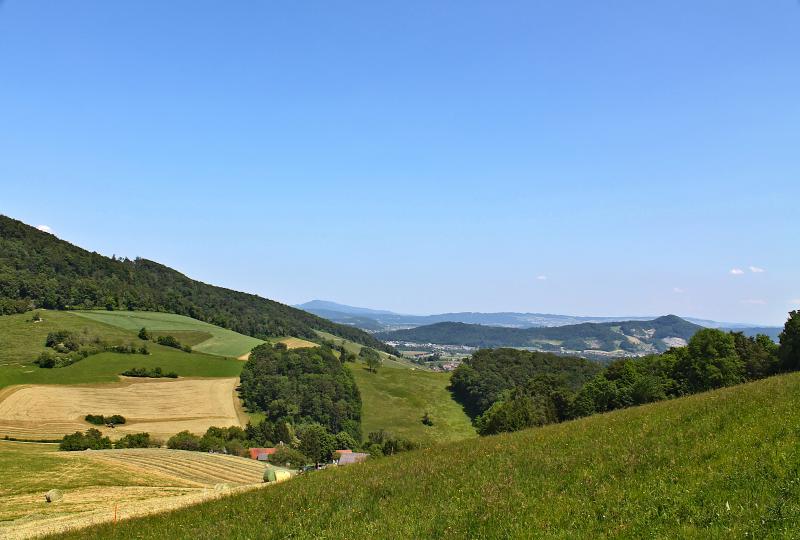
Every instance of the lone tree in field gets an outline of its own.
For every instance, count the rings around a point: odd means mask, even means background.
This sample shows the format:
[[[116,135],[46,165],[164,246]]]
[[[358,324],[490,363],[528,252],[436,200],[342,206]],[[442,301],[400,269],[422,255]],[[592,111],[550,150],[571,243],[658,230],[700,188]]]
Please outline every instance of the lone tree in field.
[[[379,353],[373,349],[367,347],[363,347],[359,353],[359,357],[363,359],[367,365],[368,369],[374,373],[377,373],[378,369],[382,364],[382,360]]]
[[[779,355],[782,369],[792,371],[800,369],[800,310],[795,310],[789,313],[789,317],[780,336],[780,344]]]

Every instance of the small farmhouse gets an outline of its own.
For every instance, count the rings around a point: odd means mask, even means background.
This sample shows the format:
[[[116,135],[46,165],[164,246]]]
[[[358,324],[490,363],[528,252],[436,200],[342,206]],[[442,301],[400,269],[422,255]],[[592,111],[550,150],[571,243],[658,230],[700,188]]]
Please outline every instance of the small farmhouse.
[[[276,448],[249,448],[249,455],[251,459],[262,461],[268,461],[270,455],[276,452]]]

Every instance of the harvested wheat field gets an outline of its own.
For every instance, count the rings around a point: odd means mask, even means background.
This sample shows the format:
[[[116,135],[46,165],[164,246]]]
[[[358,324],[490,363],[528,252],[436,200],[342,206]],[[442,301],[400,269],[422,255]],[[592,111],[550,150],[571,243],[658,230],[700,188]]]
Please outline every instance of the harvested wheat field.
[[[223,426],[242,425],[237,410],[235,390],[238,378],[204,379],[151,380],[126,380],[120,383],[70,386],[52,385],[21,385],[7,388],[0,392],[0,435],[19,439],[38,440],[58,439],[69,433],[94,427],[83,420],[87,414],[121,414],[128,422],[113,429],[104,427],[100,428],[109,437],[118,438],[127,433],[147,432],[158,438],[166,438],[182,430],[201,433],[211,426]]]
[[[44,445],[1,442],[0,447],[0,463],[5,463],[6,469],[0,472],[0,538],[26,538],[100,523],[169,510],[243,490],[266,486],[261,482],[266,465],[257,461],[232,456],[162,449],[140,449],[73,452],[58,452],[55,445]],[[63,491],[63,499],[54,503],[46,503],[43,494],[53,486]],[[13,470],[13,463],[18,463],[18,470]]]

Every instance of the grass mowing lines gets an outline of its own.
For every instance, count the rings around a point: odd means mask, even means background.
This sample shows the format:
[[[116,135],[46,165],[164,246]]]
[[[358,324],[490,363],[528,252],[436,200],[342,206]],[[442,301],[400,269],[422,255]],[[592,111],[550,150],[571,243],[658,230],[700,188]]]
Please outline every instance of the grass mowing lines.
[[[143,326],[157,335],[176,335],[172,333],[186,333],[194,334],[194,338],[184,334],[187,338],[194,342],[197,338],[197,334],[208,334],[210,337],[192,346],[194,350],[210,354],[236,358],[248,352],[264,341],[188,317],[168,313],[133,311],[75,311],[79,316],[104,323],[133,332],[138,332]]]

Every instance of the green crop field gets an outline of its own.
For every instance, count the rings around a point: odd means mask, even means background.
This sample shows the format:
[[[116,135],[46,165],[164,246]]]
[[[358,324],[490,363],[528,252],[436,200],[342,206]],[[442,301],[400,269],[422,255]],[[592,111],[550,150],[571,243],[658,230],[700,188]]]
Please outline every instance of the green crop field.
[[[447,444],[359,465],[321,471],[265,491],[245,494],[141,519],[74,532],[67,537],[162,538],[213,538],[222,530],[228,538],[533,538],[797,538],[800,525],[800,374],[795,374],[521,432]]]
[[[17,384],[78,384],[116,381],[121,372],[133,367],[160,367],[165,371],[176,371],[180,376],[225,377],[239,376],[242,366],[242,361],[195,352],[189,353],[148,342],[149,355],[111,353],[107,352],[91,356],[67,367],[51,369],[41,369],[32,363],[45,348],[45,339],[49,332],[65,329],[81,333],[85,330],[110,342],[125,343],[142,343],[135,333],[69,312],[39,310],[42,322],[31,322],[31,313],[24,314],[0,316],[0,388]]]
[[[264,341],[252,337],[243,335],[217,326],[184,316],[167,313],[132,311],[75,311],[77,315],[130,331],[137,332],[144,326],[156,335],[172,335],[182,342],[192,346],[195,351],[221,356],[239,357]]]
[[[447,388],[450,374],[411,369],[405,369],[383,365],[376,374],[368,371],[363,363],[348,364],[355,377],[362,399],[362,430],[364,435],[382,428],[425,445],[477,436],[469,418],[458,403],[453,400]],[[433,421],[433,427],[422,424],[422,417],[427,410]]]

